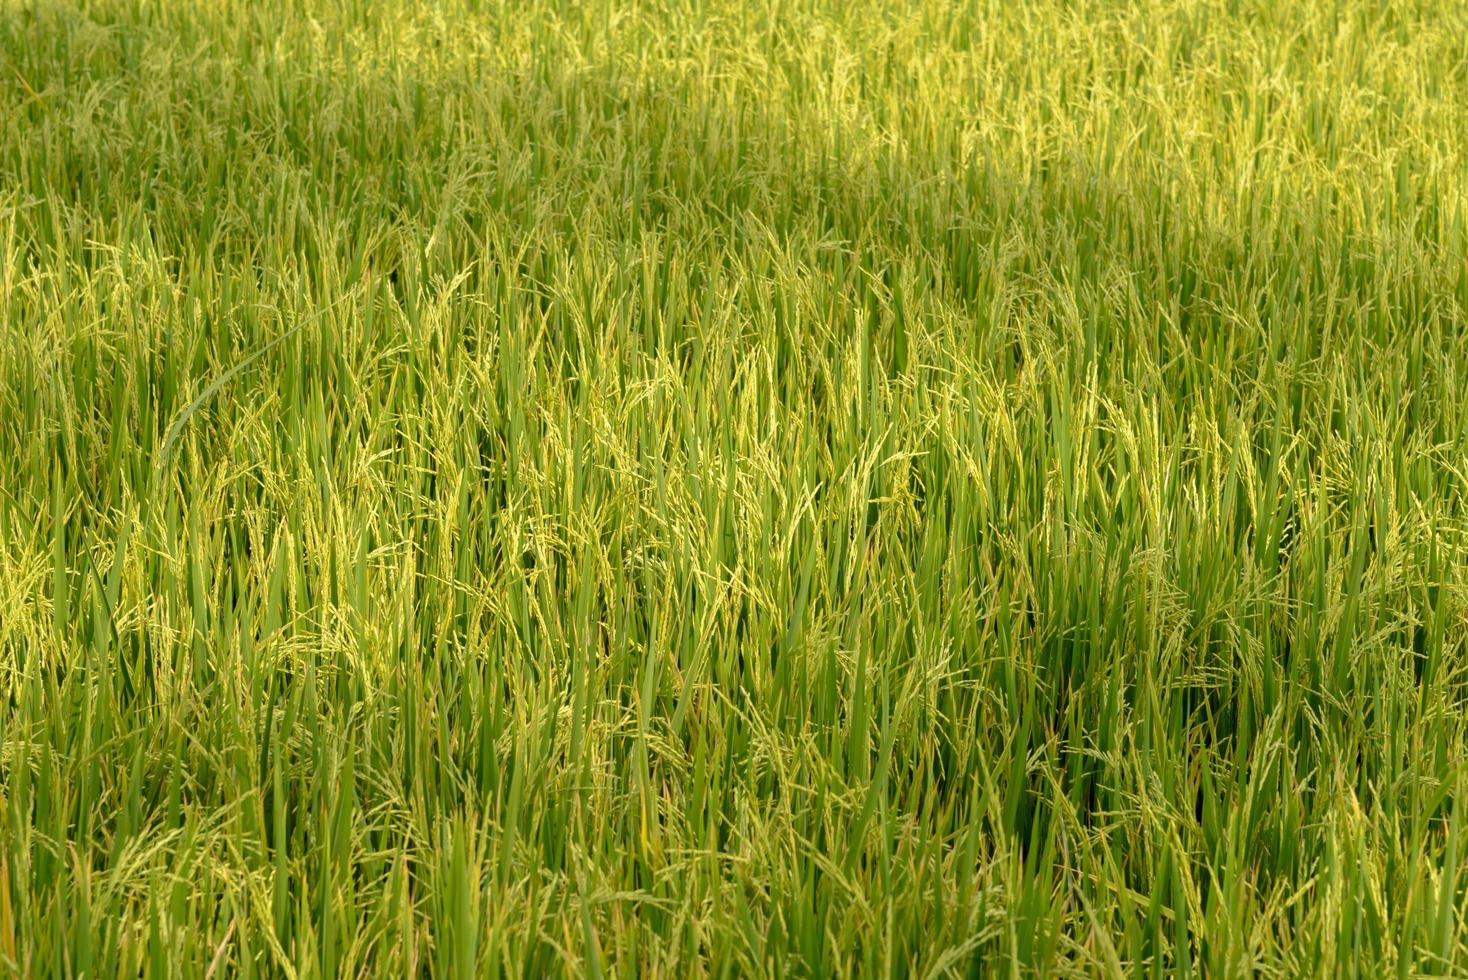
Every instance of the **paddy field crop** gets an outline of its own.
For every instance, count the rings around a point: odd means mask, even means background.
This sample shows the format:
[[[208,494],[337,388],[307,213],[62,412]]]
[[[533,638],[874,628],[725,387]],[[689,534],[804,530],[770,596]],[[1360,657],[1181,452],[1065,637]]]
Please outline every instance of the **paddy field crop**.
[[[1468,8],[1461,0],[624,0],[271,0],[0,0],[0,976],[41,977],[1209,977],[1464,976],[1468,967]]]

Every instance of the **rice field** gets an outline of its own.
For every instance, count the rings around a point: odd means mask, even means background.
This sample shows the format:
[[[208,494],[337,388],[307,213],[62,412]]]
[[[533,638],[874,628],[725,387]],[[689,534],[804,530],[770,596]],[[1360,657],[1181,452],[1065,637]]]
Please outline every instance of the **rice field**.
[[[1468,975],[1468,8],[1461,0],[136,0],[0,0],[0,977],[1409,977]]]

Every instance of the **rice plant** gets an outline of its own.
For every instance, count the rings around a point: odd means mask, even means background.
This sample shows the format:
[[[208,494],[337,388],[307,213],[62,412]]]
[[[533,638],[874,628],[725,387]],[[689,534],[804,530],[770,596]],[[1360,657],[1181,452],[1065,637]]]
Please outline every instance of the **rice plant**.
[[[1041,977],[1464,976],[1468,959],[1468,6],[1457,0],[202,0],[0,0],[0,975],[27,977]]]

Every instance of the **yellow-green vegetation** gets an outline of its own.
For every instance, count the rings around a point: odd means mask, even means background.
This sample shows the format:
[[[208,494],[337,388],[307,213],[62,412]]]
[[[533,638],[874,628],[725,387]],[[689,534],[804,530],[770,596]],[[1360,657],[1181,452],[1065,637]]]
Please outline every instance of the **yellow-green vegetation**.
[[[0,975],[49,976],[1407,976],[1468,970],[1468,6],[1459,0],[981,0],[503,0],[0,0]]]

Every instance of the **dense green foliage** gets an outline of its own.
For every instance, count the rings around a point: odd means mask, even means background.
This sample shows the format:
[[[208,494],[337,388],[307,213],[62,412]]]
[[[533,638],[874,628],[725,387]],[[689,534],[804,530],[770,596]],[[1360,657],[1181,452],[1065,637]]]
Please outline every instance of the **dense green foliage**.
[[[1039,0],[731,0],[319,2],[315,0],[0,0],[0,973],[28,976],[369,975],[1412,975],[1468,972],[1468,839],[1468,7],[1456,0]]]

